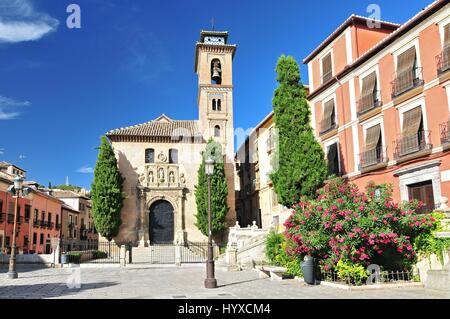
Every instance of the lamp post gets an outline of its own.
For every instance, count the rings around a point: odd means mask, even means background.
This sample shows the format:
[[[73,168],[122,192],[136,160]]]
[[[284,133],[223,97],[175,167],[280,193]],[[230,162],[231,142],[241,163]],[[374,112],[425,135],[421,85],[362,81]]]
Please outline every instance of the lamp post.
[[[207,272],[207,277],[205,280],[205,288],[212,289],[217,287],[217,281],[214,275],[214,269],[215,265],[214,264],[213,254],[212,237],[212,225],[211,202],[211,177],[214,172],[214,159],[208,158],[205,162],[205,172],[207,176],[208,186],[208,249]]]
[[[13,193],[15,194],[15,201],[14,216],[13,231],[12,246],[9,263],[9,270],[6,276],[10,279],[14,279],[19,278],[16,269],[16,236],[17,222],[18,212],[18,205],[19,199],[21,195],[23,183],[23,178],[18,175],[14,178],[14,189]]]

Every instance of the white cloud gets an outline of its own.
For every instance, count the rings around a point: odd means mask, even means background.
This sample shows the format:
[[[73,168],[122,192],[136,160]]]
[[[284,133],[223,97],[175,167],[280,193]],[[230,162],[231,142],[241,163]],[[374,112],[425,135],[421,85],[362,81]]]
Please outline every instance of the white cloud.
[[[11,98],[5,97],[0,95],[0,120],[8,120],[17,118],[20,114],[20,112],[16,109],[23,106],[28,106],[32,104],[28,101],[18,101]]]
[[[56,30],[59,24],[59,21],[45,13],[37,12],[33,6],[31,0],[0,0],[0,43],[15,43],[27,41],[35,41]]]
[[[79,173],[86,174],[92,174],[94,173],[94,169],[91,167],[88,166],[84,166],[80,168],[76,171]]]
[[[5,149],[4,148],[0,148],[0,155],[3,155],[5,153]]]

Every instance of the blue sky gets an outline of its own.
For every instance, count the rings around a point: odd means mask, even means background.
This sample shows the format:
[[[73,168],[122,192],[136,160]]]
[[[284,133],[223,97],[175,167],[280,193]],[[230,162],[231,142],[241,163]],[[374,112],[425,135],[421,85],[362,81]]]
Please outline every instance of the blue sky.
[[[429,4],[431,0],[368,1],[364,0],[268,1],[232,0],[222,1],[76,0],[0,0],[0,160],[16,163],[28,171],[27,177],[46,185],[64,183],[67,175],[71,183],[89,188],[93,177],[91,169],[95,164],[99,137],[110,129],[142,123],[155,118],[163,112],[174,119],[197,119],[197,78],[194,72],[194,47],[201,29],[209,29],[211,17],[215,17],[216,29],[230,31],[229,41],[238,45],[234,66],[235,97],[234,101],[235,127],[249,128],[254,126],[271,111],[272,94],[276,86],[274,68],[278,57],[283,53],[295,56],[299,62],[351,14],[369,15],[366,11],[369,4],[376,3],[381,7],[381,19],[401,24]],[[66,7],[74,2],[81,7],[81,29],[68,29]],[[302,78],[307,84],[307,69],[302,65]]]

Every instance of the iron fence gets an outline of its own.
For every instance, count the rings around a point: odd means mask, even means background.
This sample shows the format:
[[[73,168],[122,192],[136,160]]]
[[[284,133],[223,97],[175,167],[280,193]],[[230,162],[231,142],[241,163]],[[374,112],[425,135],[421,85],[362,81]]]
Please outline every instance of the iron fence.
[[[424,81],[422,75],[422,67],[417,67],[412,69],[400,72],[394,73],[395,80],[391,82],[391,93],[393,99],[411,90],[424,84]]]
[[[363,96],[358,100],[357,105],[357,116],[359,117],[369,112],[370,111],[379,107],[382,105],[381,98],[381,91],[379,90],[375,90],[372,94]]]
[[[398,139],[393,142],[394,148],[394,158],[398,159],[404,156],[421,151],[427,150],[431,150],[432,146],[429,141],[431,140],[431,131],[420,131],[416,134],[407,136],[402,136]]]
[[[165,244],[154,244],[150,246],[150,250],[149,263],[154,264],[165,264],[186,263],[203,263],[207,261],[208,257],[208,242],[185,242],[183,243],[175,244],[171,243]],[[213,244],[213,258],[216,259],[220,253],[220,248],[218,244]]]
[[[65,255],[67,263],[120,263],[120,247],[113,242],[103,241],[86,240],[80,241],[72,241],[68,240],[61,242],[61,253]]]
[[[415,282],[420,281],[419,275],[415,275],[412,271],[402,271],[382,271],[374,273],[370,275],[366,273],[362,274],[352,274],[340,275],[334,271],[321,271],[319,277],[320,281],[339,283],[344,284],[350,286],[358,286],[378,284],[400,283],[404,283]]]
[[[440,55],[436,56],[436,60],[438,75],[440,75],[450,70],[450,46],[446,46]]]
[[[374,149],[365,151],[360,154],[359,153],[360,161],[360,167],[358,168],[362,169],[370,167],[379,164],[388,162],[387,157],[387,147],[383,146],[379,146]]]
[[[450,120],[446,122],[441,124],[440,125],[440,132],[441,144],[449,144],[450,142],[450,129],[449,131],[450,125]]]

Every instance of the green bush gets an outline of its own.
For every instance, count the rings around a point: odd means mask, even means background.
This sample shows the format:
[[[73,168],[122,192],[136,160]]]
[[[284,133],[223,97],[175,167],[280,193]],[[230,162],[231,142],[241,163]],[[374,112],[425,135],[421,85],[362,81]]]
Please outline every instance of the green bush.
[[[92,258],[95,259],[99,259],[106,258],[108,257],[107,253],[102,251],[97,250],[93,250],[95,251],[92,251]]]
[[[67,260],[69,263],[73,263],[77,264],[81,263],[81,259],[82,255],[80,252],[70,252],[66,254],[67,258]]]
[[[268,235],[266,241],[265,253],[267,260],[271,263],[278,265],[280,265],[278,261],[277,260],[277,256],[281,254],[282,249],[282,245],[285,241],[283,234],[276,233],[275,231],[271,231]]]
[[[450,246],[450,238],[435,238],[435,233],[445,231],[440,221],[445,218],[445,214],[437,212],[431,214],[434,220],[432,228],[418,235],[414,243],[414,248],[417,253],[419,258],[428,258],[432,255],[435,254],[438,258],[441,264],[444,265],[444,252],[447,251]]]
[[[348,283],[357,284],[355,285],[360,285],[365,282],[368,277],[368,272],[363,266],[359,264],[355,264],[352,262],[341,259],[337,264],[335,268],[337,275],[339,279]]]

